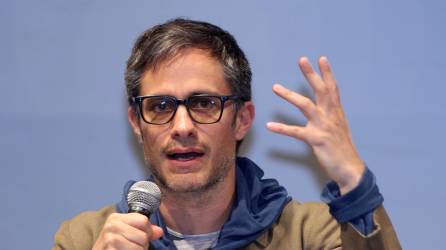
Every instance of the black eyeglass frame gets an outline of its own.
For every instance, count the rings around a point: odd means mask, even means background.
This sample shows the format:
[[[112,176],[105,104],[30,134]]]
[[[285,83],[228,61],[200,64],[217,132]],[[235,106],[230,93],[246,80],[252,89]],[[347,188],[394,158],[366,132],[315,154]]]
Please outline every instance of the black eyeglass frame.
[[[146,123],[156,125],[161,125],[169,123],[175,116],[178,109],[179,105],[183,105],[185,106],[189,116],[194,122],[201,124],[212,124],[216,123],[220,121],[225,107],[225,102],[230,100],[235,101],[247,101],[246,98],[236,95],[223,96],[213,95],[193,95],[185,99],[177,99],[176,97],[167,95],[154,95],[152,96],[139,96],[131,98],[133,104],[136,108],[138,114]],[[191,113],[188,105],[189,103],[189,99],[195,97],[212,97],[217,98],[221,101],[220,114],[217,120],[213,122],[204,123],[196,120]],[[147,121],[141,111],[142,109],[142,104],[144,99],[153,98],[158,98],[160,97],[169,99],[173,101],[175,105],[171,116],[166,122],[160,123],[155,123]]]

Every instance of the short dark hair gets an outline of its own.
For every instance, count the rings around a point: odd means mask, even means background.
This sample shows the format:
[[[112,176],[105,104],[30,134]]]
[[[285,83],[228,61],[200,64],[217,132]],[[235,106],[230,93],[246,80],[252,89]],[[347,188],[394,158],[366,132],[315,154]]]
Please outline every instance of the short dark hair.
[[[129,104],[132,104],[132,97],[139,96],[140,82],[143,74],[148,70],[156,70],[159,65],[175,56],[184,49],[193,48],[203,49],[209,51],[211,56],[216,59],[222,64],[225,78],[228,83],[233,95],[241,96],[243,101],[251,100],[251,79],[252,75],[249,63],[233,36],[226,31],[215,25],[205,22],[190,20],[181,18],[177,18],[155,26],[147,30],[140,35],[136,41],[131,54],[128,60],[125,75],[126,90]]]
[[[232,94],[241,97],[240,101],[235,105],[237,111],[242,102],[251,100],[251,83],[252,75],[249,63],[245,55],[231,34],[217,26],[206,22],[177,18],[151,28],[142,33],[137,39],[127,62],[125,74],[125,78],[127,97],[130,105],[132,105],[132,97],[138,96],[140,91],[140,82],[143,75],[147,70],[155,71],[160,64],[176,56],[180,52],[185,49],[194,48],[202,49],[210,52],[211,56],[216,59],[222,64],[225,78],[231,90]],[[238,153],[242,140],[236,143],[236,151]]]

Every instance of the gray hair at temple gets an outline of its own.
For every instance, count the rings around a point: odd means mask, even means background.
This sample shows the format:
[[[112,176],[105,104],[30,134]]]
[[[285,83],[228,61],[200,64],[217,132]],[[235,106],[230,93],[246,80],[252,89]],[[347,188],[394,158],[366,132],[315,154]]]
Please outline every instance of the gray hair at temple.
[[[159,65],[177,55],[180,51],[190,48],[196,48],[209,51],[211,56],[219,61],[223,66],[225,78],[228,83],[233,95],[237,95],[241,97],[243,101],[247,101],[251,100],[251,81],[252,73],[248,62],[243,52],[232,35],[220,28],[212,24],[204,22],[178,18],[153,27],[147,30],[140,35],[136,41],[131,54],[127,62],[125,77],[127,96],[130,106],[132,103],[131,98],[139,95],[140,85],[140,81],[144,73],[148,70],[156,70]]]

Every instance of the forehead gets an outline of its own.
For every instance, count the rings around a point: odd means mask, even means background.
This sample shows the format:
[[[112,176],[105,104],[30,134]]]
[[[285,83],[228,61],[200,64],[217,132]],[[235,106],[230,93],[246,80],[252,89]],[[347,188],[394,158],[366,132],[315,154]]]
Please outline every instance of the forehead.
[[[140,95],[172,95],[178,98],[184,98],[195,93],[202,93],[222,95],[227,95],[231,94],[229,85],[225,79],[223,67],[219,61],[211,56],[209,52],[201,49],[187,49],[180,52],[175,56],[169,60],[160,63],[156,69],[146,71],[141,80]]]

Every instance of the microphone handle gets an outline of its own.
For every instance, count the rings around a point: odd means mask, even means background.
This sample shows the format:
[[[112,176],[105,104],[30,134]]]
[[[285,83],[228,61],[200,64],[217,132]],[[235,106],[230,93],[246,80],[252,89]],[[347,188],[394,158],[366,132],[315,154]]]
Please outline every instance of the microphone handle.
[[[151,212],[148,210],[140,206],[130,206],[128,212],[129,213],[138,213],[144,215],[148,218],[150,219]]]

